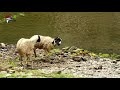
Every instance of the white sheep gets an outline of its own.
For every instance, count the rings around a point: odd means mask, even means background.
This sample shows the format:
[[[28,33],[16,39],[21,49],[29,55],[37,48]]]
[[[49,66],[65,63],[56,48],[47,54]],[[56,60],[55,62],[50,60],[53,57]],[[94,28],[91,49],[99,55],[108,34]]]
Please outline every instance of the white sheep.
[[[37,57],[36,52],[37,47],[39,49],[41,49],[45,50],[46,54],[47,53],[51,50],[57,45],[59,45],[57,46],[61,45],[61,43],[62,39],[58,37],[54,38],[48,37],[50,36],[45,36],[39,35],[40,37],[40,42],[37,42],[34,46],[34,53],[35,57]],[[35,35],[30,38],[30,39],[34,39],[37,38],[37,35]]]
[[[29,39],[23,38],[19,39],[16,46],[16,50],[20,56],[20,60],[22,61],[23,59],[22,60],[23,57],[27,59],[26,60],[30,59],[29,60],[31,59],[31,55],[33,54],[34,45],[38,42],[40,42],[40,38],[39,35],[35,35],[38,37]],[[23,62],[21,62],[21,63],[22,63]]]

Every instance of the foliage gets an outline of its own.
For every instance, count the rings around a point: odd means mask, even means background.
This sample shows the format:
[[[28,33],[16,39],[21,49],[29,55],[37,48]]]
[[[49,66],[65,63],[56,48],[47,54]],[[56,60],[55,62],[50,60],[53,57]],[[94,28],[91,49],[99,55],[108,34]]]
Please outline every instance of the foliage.
[[[55,49],[51,50],[48,54],[49,56],[57,53],[61,53],[61,50],[59,49]]]
[[[99,53],[98,56],[103,58],[107,58],[116,59],[120,59],[120,55],[118,54],[112,53],[114,54],[107,54]]]
[[[111,56],[109,54],[105,54],[99,53],[98,56],[106,58],[109,58]]]
[[[13,13],[13,15],[11,15],[14,20],[16,20],[18,18],[16,17],[25,16],[24,12],[19,12],[17,13]],[[4,23],[6,21],[4,17],[4,15],[3,17],[1,13],[0,15],[0,23]]]

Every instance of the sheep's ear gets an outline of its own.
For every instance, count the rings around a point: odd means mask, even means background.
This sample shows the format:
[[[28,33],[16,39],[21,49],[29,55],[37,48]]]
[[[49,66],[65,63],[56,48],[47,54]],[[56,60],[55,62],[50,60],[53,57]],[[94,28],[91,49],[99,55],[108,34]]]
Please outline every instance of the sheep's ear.
[[[54,39],[52,43],[54,46],[55,42]]]
[[[59,37],[57,37],[53,40],[58,41],[59,41],[59,42],[63,40]]]
[[[56,40],[60,37],[56,37],[55,40]]]
[[[59,37],[56,37],[55,40],[59,40],[57,39],[61,40],[63,40]]]

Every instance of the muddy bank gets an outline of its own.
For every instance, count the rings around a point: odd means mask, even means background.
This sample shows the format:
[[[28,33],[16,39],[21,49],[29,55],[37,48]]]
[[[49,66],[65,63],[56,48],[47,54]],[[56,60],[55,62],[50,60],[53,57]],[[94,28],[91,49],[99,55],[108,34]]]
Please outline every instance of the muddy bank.
[[[71,74],[73,78],[119,78],[120,76],[120,61],[119,59],[115,59],[113,60],[110,58],[103,58],[93,53],[86,50],[80,49],[76,47],[66,47],[60,50],[61,49],[55,49],[50,52],[47,56],[43,54],[45,52],[42,50],[37,49],[37,58],[33,57],[35,56],[33,54],[32,61],[28,61],[28,65],[25,65],[21,67],[19,63],[20,63],[19,59],[19,55],[16,53],[15,52],[15,45],[12,44],[8,45],[4,48],[0,48],[0,74],[4,72],[5,73],[9,75],[5,77],[7,77],[10,76],[17,72],[18,74],[25,71],[26,70],[31,70],[29,71],[36,70],[40,70],[43,72],[41,73],[49,74],[55,72],[57,72],[57,74]],[[32,73],[33,77],[35,77]]]

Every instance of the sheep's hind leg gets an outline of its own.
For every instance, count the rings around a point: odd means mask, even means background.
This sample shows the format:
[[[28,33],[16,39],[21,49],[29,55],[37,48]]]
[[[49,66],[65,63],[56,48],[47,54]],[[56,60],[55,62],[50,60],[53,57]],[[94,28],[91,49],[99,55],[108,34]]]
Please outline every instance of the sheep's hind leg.
[[[33,61],[31,61],[31,56],[27,55],[26,64],[27,68],[28,67],[32,66],[31,67],[33,70]],[[28,60],[32,62],[31,65],[28,64]]]
[[[34,51],[35,59],[37,57],[36,53],[36,49],[34,49]]]

